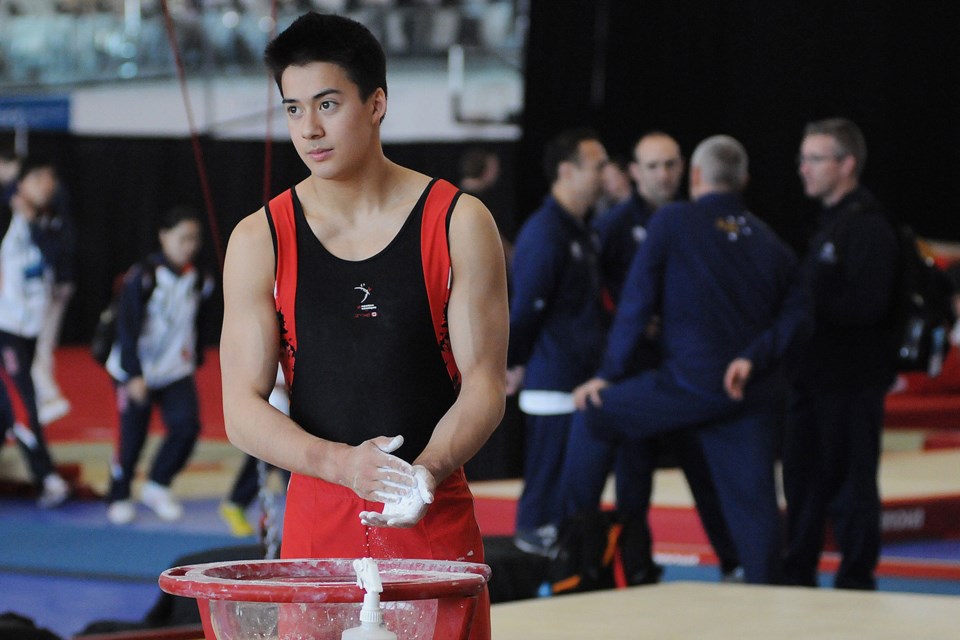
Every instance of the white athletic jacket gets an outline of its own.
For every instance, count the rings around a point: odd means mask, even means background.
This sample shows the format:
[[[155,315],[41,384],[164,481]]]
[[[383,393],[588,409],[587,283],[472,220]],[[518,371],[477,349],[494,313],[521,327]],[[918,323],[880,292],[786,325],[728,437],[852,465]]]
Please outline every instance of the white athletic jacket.
[[[0,330],[25,338],[36,338],[40,331],[50,298],[53,279],[53,268],[48,265],[40,248],[35,242],[28,222],[20,213],[14,212],[11,218],[9,227],[0,244]]]
[[[141,373],[149,389],[157,389],[193,374],[196,368],[197,356],[197,319],[201,301],[211,295],[214,285],[212,279],[198,284],[197,279],[203,277],[195,268],[178,275],[164,264],[157,264],[155,268],[155,285],[142,311],[131,307],[142,307],[140,277],[135,275],[125,282],[124,287],[133,287],[129,295],[121,297],[121,306],[118,325],[118,338],[106,362],[106,367],[111,376],[122,383]],[[124,346],[136,344],[135,353],[129,353],[124,357]],[[126,320],[132,316],[139,318],[140,322]]]

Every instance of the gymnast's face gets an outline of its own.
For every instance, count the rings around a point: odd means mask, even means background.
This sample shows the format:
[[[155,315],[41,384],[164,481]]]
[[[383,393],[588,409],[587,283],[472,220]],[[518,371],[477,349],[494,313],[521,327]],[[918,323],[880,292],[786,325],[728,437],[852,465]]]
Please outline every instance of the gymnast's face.
[[[358,88],[340,65],[324,62],[314,62],[301,66],[291,66],[284,70],[281,79],[284,106],[291,139],[300,157],[314,176],[329,179],[343,179],[351,177],[362,169],[363,162],[380,149],[379,127],[386,110],[386,97],[383,89],[378,89],[365,100],[361,99]]]

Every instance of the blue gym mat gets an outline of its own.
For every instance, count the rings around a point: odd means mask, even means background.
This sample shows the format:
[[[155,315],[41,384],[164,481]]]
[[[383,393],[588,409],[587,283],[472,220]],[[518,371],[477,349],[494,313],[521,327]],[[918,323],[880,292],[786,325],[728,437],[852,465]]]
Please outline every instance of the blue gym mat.
[[[253,541],[232,536],[217,514],[217,499],[184,501],[184,519],[175,523],[163,522],[145,507],[138,505],[137,520],[128,525],[116,526],[106,521],[106,504],[96,501],[71,501],[56,509],[41,510],[30,500],[1,500],[0,508],[0,571],[91,577],[148,580],[153,581],[179,557],[196,552]]]

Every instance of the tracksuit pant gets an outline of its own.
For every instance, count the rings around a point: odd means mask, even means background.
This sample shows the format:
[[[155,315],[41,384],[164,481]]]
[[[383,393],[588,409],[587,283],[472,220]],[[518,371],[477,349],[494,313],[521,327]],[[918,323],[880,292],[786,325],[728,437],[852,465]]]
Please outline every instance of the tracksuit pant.
[[[131,483],[134,478],[138,461],[147,437],[149,424],[154,404],[159,407],[167,434],[155,456],[149,474],[149,479],[158,484],[167,487],[185,466],[196,444],[200,431],[198,400],[194,377],[188,376],[161,388],[149,390],[147,401],[141,404],[131,400],[124,385],[116,384],[117,405],[120,415],[120,426],[119,437],[111,472],[112,480],[107,502],[128,499],[131,493]]]
[[[783,468],[785,493],[787,501],[787,541],[785,557],[786,580],[789,584],[812,586],[817,585],[817,569],[824,542],[824,528],[829,519],[842,560],[834,582],[837,588],[876,589],[874,571],[878,561],[881,542],[881,504],[878,485],[878,472],[886,386],[876,386],[860,390],[836,391],[798,387],[793,397],[784,437]]]
[[[658,434],[690,428],[695,430],[713,482],[723,518],[726,523],[747,583],[775,584],[781,581],[779,512],[776,497],[774,469],[778,412],[774,401],[735,402],[721,394],[711,395],[679,385],[660,370],[651,370],[626,379],[601,391],[602,407],[590,407],[582,413],[585,426],[579,434],[586,439],[607,440],[648,438]],[[586,450],[587,444],[570,444],[571,458],[575,459],[573,452]],[[768,396],[757,393],[758,400]],[[576,470],[570,475],[576,481]]]
[[[43,431],[38,421],[35,390],[31,372],[36,346],[35,340],[0,331],[0,431],[0,437],[5,438],[11,429],[18,445],[24,454],[36,485],[41,487],[44,477],[55,471]]]
[[[682,469],[693,496],[702,525],[720,562],[721,569],[727,573],[739,566],[737,550],[726,523],[712,476],[697,433],[692,428],[665,434],[658,438],[605,440],[595,437],[586,430],[585,415],[579,414],[574,419],[567,450],[562,487],[564,519],[598,509],[605,480],[611,468],[615,470],[617,508],[623,520],[646,531],[645,548],[634,547],[624,550],[624,567],[630,583],[642,583],[656,571],[652,556],[652,536],[649,529],[648,516],[655,472],[661,448],[665,446]]]

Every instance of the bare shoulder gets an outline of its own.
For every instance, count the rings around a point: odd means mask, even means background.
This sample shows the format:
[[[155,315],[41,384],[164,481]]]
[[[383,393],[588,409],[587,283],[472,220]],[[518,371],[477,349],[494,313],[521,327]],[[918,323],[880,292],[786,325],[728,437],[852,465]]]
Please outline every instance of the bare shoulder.
[[[464,193],[458,199],[450,220],[449,235],[451,258],[455,265],[467,261],[474,263],[479,261],[487,265],[503,262],[503,248],[499,231],[492,215],[485,205],[474,196]]]
[[[269,225],[266,218],[265,209],[261,208],[255,212],[246,216],[236,225],[231,233],[230,242],[243,243],[250,242],[255,243],[265,239],[271,242]]]
[[[237,224],[231,233],[227,249],[224,268],[225,284],[231,274],[236,274],[246,279],[256,276],[258,280],[262,278],[273,280],[274,249],[269,225],[263,207],[256,212],[245,217]]]
[[[476,232],[492,232],[499,235],[492,215],[486,206],[476,197],[463,192],[458,199],[451,218],[450,227],[451,235],[461,232],[471,233]]]

